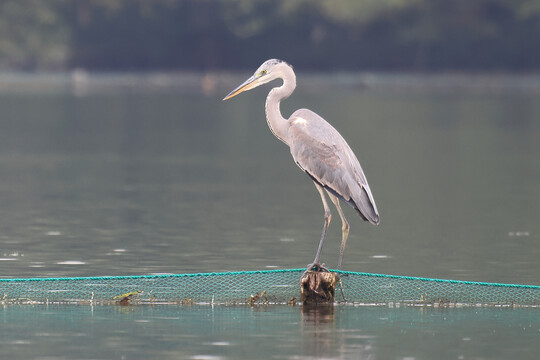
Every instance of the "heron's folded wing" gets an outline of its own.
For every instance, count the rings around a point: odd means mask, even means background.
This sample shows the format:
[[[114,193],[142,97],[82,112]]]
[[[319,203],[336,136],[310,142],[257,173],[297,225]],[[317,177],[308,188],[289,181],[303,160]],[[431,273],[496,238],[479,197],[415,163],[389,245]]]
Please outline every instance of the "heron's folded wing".
[[[340,136],[334,144],[326,139],[322,139],[313,136],[308,129],[297,126],[291,126],[289,130],[289,143],[292,155],[295,161],[312,179],[356,209],[362,218],[376,224],[380,220],[371,195],[370,190],[362,170],[356,158],[346,143]]]
[[[351,186],[359,186],[347,170],[347,167],[339,155],[336,146],[314,138],[304,131],[293,129],[288,132],[295,138],[290,143],[291,153],[295,161],[301,169],[308,173],[314,180],[323,186],[330,189],[345,201],[351,201]]]

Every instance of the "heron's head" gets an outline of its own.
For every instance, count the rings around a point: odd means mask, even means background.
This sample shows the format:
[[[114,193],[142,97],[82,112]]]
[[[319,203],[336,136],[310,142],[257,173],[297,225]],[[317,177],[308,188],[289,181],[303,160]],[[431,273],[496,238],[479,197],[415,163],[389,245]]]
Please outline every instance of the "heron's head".
[[[255,72],[253,76],[252,76],[239,86],[228,94],[223,100],[227,100],[245,91],[250,90],[259,86],[267,83],[271,81],[279,78],[283,78],[287,72],[292,72],[292,66],[281,60],[275,59],[271,59],[264,62]]]

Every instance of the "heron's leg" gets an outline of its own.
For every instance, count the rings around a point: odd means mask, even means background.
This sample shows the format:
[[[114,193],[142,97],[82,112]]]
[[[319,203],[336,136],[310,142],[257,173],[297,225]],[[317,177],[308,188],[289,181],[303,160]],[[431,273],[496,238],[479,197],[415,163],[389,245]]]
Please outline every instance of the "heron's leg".
[[[314,265],[319,265],[319,262],[323,244],[326,232],[329,225],[331,221],[331,212],[324,194],[324,189],[319,184],[315,183],[315,185],[320,194],[324,209],[324,224],[319,244],[315,258],[312,264],[308,270]]]
[[[342,222],[342,240],[340,249],[340,253],[338,263],[338,269],[341,270],[343,257],[346,244],[349,233],[350,227],[340,206],[339,199],[334,195],[327,191],[328,194],[331,200],[334,204],[337,210]]]

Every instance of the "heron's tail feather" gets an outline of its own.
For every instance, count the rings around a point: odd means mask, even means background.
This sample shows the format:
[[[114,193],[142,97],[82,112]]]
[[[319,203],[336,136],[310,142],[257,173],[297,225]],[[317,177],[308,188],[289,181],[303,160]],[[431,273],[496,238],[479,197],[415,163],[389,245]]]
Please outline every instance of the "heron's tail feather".
[[[368,193],[365,188],[362,187],[359,198],[354,200],[354,204],[353,206],[355,209],[364,220],[376,225],[378,225],[380,221],[379,214],[376,208],[376,205],[372,202]]]
[[[361,190],[351,196],[350,191],[347,192],[347,198],[329,186],[322,183],[307,171],[305,172],[312,180],[337,197],[348,204],[355,209],[363,220],[368,221],[373,224],[378,225],[380,221],[378,212],[375,204],[372,198],[369,186],[365,187],[359,184],[359,186],[355,188]]]

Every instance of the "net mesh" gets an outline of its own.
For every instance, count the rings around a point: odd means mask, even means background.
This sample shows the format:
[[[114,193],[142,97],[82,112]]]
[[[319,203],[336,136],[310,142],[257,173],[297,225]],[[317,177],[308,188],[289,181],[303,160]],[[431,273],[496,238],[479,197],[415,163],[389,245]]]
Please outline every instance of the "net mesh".
[[[299,280],[304,269],[252,271],[214,273],[95,277],[55,278],[0,279],[0,295],[2,303],[111,304],[119,303],[142,304],[275,304],[296,303],[300,296]],[[489,283],[435,279],[331,270],[339,276],[335,294],[335,302],[362,305],[424,305],[439,306],[443,305],[496,306],[517,306],[540,307],[540,286]]]

